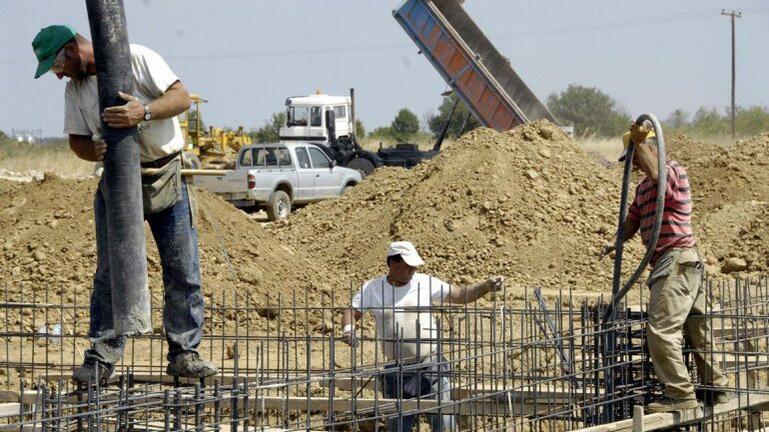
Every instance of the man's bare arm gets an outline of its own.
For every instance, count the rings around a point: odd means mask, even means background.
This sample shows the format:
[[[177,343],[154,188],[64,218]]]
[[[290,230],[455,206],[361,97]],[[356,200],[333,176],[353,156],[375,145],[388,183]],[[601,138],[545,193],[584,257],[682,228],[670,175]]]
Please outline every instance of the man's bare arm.
[[[623,243],[632,238],[637,232],[639,228],[639,224],[636,222],[626,218],[623,224]],[[610,242],[604,245],[600,254],[600,259],[612,252],[616,249],[616,234]]]
[[[642,145],[636,145],[635,150],[637,154],[637,159],[638,165],[650,181],[656,184],[658,179],[658,168],[659,166],[657,158],[648,146],[644,144]]]
[[[457,287],[452,287],[452,290],[446,298],[446,301],[450,303],[461,304],[471,303],[476,301],[488,293],[498,291],[502,289],[504,285],[504,278],[500,276],[493,276],[482,282],[473,286]]]
[[[153,120],[158,120],[170,118],[180,114],[188,109],[191,103],[189,94],[183,84],[177,80],[168,88],[164,94],[147,104]],[[106,108],[102,114],[102,118],[109,126],[117,128],[126,128],[135,126],[141,122],[144,118],[144,105],[141,104],[136,97],[122,93],[118,93],[120,97],[128,103],[123,105]]]
[[[344,311],[342,319],[342,323],[343,329],[350,325],[354,326],[354,325],[362,316],[361,312],[353,308],[350,308]]]
[[[343,330],[342,341],[352,346],[357,346],[357,342],[355,336],[355,324],[362,316],[361,312],[353,308],[346,309],[343,314],[342,321]]]
[[[98,162],[98,157],[95,147],[95,143],[91,136],[69,134],[69,142],[70,148],[78,158],[92,162]]]
[[[191,102],[189,94],[181,81],[176,80],[166,91],[162,96],[149,103],[148,106],[152,115],[153,119],[167,119],[178,115],[189,109]]]

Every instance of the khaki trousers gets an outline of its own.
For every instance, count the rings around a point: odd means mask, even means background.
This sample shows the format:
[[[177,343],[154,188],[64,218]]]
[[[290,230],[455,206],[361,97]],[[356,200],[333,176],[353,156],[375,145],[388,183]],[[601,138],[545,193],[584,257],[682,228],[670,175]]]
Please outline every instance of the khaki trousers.
[[[648,314],[647,339],[652,362],[657,378],[665,387],[664,396],[675,399],[695,399],[694,388],[690,380],[690,376],[683,359],[682,347],[683,343],[682,335],[694,351],[694,356],[701,383],[708,386],[728,387],[728,380],[715,365],[708,320],[704,317],[694,317],[689,314],[706,314],[706,291],[702,285],[703,264],[695,248],[671,249],[661,256],[651,273],[647,282],[651,290]]]

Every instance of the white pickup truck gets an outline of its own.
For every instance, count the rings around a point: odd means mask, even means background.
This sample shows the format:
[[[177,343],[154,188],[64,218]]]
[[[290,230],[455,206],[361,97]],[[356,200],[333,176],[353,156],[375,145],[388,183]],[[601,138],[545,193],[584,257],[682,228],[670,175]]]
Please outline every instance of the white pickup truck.
[[[284,143],[245,145],[239,152],[236,163],[236,169],[221,175],[194,175],[195,186],[217,194],[238,207],[246,207],[257,206],[265,208],[270,220],[284,219],[288,216],[294,206],[340,196],[349,188],[359,183],[363,178],[357,170],[337,166],[318,145],[304,142],[288,142]]]

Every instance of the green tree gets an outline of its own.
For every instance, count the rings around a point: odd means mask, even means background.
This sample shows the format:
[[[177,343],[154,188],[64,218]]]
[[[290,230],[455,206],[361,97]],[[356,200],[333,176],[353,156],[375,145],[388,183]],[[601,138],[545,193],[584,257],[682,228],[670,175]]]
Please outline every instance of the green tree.
[[[615,136],[626,130],[631,120],[630,116],[619,109],[615,100],[595,87],[585,87],[580,85],[570,84],[567,89],[558,94],[554,93],[547,98],[547,105],[550,110],[560,121],[574,124],[576,136],[594,135],[603,136]]]
[[[202,132],[205,131],[205,125],[203,119],[203,115],[197,111],[193,109],[189,109],[187,112],[187,116],[189,128],[190,131],[194,131],[196,128],[195,124],[199,116],[200,126],[199,130]]]
[[[716,108],[712,108],[700,107],[695,113],[689,127],[694,133],[701,135],[723,135],[729,133],[730,129],[730,125],[728,116],[722,116]]]
[[[671,113],[665,122],[664,128],[679,130],[688,134],[700,137],[729,135],[731,131],[731,120],[729,107],[721,111],[716,108],[703,106],[699,108],[691,119],[682,109],[678,109]],[[765,106],[757,106],[743,107],[737,106],[736,110],[735,123],[737,134],[743,137],[748,137],[769,131],[769,109]]]
[[[393,138],[400,142],[404,142],[409,140],[415,136],[419,130],[420,126],[418,118],[414,113],[404,107],[397,114],[390,126]]]
[[[366,131],[364,126],[361,120],[356,118],[355,123],[355,133],[357,138],[360,139],[364,138],[366,135]]]
[[[682,109],[677,109],[672,112],[664,122],[664,126],[667,128],[681,130],[687,128],[689,121],[689,114]]]
[[[374,139],[383,139],[381,140],[393,139],[393,133],[391,127],[379,127],[372,130],[368,135],[369,138]]]
[[[265,121],[264,125],[259,129],[250,131],[249,135],[255,143],[262,143],[277,142],[280,140],[279,129],[286,124],[286,116],[285,112],[278,112],[273,114],[269,120]]]
[[[747,108],[737,107],[736,110],[735,125],[737,133],[744,136],[753,136],[764,132],[769,131],[769,111],[766,106],[752,106]]]
[[[464,102],[460,101],[456,108],[453,116],[451,119],[447,133],[447,137],[458,138],[464,124],[466,132],[480,126],[480,124],[474,116],[470,114],[470,111]],[[436,115],[431,114],[428,118],[428,126],[434,137],[438,137],[441,133],[449,117],[452,108],[458,97],[454,94],[444,97]],[[464,123],[466,118],[468,119],[466,126]]]

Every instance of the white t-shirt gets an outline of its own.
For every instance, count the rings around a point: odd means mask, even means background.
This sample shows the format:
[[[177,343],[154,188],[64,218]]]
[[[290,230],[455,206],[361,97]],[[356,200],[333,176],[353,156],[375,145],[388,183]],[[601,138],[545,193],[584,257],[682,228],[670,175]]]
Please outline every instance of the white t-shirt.
[[[377,337],[380,341],[384,356],[388,359],[410,361],[421,358],[436,352],[438,348],[437,341],[439,334],[435,318],[430,311],[430,306],[441,303],[450,292],[451,286],[439,279],[425,274],[416,273],[408,284],[400,287],[389,285],[386,276],[368,280],[352,300],[352,307],[362,312],[371,311],[375,316]],[[402,336],[399,352],[396,341]]]
[[[81,80],[72,79],[67,83],[65,91],[65,114],[64,133],[89,136],[101,135],[101,119],[99,107],[97,79],[95,75]],[[143,46],[131,44],[130,48],[134,88],[134,96],[144,105],[161,96],[178,78],[159,54]],[[177,116],[168,119],[143,121],[137,126],[141,148],[141,162],[152,161],[184,149],[184,140]]]

